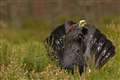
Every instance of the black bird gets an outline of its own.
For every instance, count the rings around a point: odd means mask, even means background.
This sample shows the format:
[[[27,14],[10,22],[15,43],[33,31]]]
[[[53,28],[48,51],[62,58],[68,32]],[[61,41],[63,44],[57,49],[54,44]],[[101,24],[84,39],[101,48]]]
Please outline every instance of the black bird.
[[[114,56],[115,52],[115,48],[111,41],[102,33],[95,27],[87,24],[82,27],[78,24],[72,21],[68,21],[63,24],[59,26],[54,30],[53,31],[50,35],[45,41],[49,47],[51,47],[53,50],[52,54],[58,59],[60,67],[64,69],[70,70],[72,72],[74,71],[74,67],[77,65],[79,68],[80,76],[83,73],[88,64],[87,63],[88,60],[94,58],[91,56],[95,55],[95,67],[98,69],[102,68],[105,63],[107,63],[107,62],[110,58]],[[51,54],[50,52],[49,54]]]

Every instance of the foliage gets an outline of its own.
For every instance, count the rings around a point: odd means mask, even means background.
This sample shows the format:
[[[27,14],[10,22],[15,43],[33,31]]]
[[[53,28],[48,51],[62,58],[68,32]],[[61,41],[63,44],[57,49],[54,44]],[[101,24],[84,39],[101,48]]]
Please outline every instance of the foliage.
[[[87,69],[86,71],[81,77],[76,70],[74,75],[72,75],[64,70],[62,70],[58,67],[57,67],[55,63],[51,62],[48,56],[47,57],[47,52],[44,45],[43,41],[45,37],[49,35],[48,33],[50,32],[52,28],[51,27],[47,27],[51,24],[46,24],[46,28],[42,26],[44,26],[44,24],[41,26],[39,24],[33,23],[32,22],[25,24],[25,26],[29,28],[18,29],[16,29],[10,28],[12,29],[7,28],[3,29],[1,27],[0,32],[0,80],[110,80],[119,80],[120,78],[120,62],[119,64],[120,58],[120,25],[119,20],[116,20],[106,24],[106,22],[99,25],[101,25],[99,28],[103,33],[107,35],[107,36],[113,43],[116,47],[116,55],[100,70],[98,70],[92,69],[90,73]],[[37,30],[35,29],[32,30],[32,26],[33,28],[35,26],[40,26],[40,29]],[[30,25],[31,27],[31,29],[30,30],[29,27]],[[65,19],[60,19],[63,20]]]

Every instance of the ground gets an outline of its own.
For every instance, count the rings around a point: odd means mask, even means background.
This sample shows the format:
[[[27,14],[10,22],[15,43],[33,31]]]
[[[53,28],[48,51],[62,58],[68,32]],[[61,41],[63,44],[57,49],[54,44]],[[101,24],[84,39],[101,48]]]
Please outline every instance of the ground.
[[[28,23],[23,26],[28,26],[29,27],[24,28],[16,28],[12,27],[8,28],[0,28],[0,80],[81,80],[119,80],[120,78],[120,54],[120,25],[119,21],[116,22],[112,21],[112,22],[107,24],[106,22],[100,23],[100,27],[98,27],[103,33],[107,35],[108,38],[112,41],[116,48],[116,55],[100,70],[96,70],[93,68],[92,67],[91,72],[87,71],[81,76],[80,77],[76,69],[75,74],[75,75],[68,73],[64,70],[58,69],[60,68],[56,66],[56,62],[51,61],[47,55],[47,52],[44,45],[43,40],[48,36],[50,31],[52,30],[51,27],[47,27],[51,25],[48,25],[44,24],[40,26],[44,26],[46,27],[41,27],[38,29],[29,28],[30,25],[34,26],[38,26],[30,23],[29,26],[28,24]]]

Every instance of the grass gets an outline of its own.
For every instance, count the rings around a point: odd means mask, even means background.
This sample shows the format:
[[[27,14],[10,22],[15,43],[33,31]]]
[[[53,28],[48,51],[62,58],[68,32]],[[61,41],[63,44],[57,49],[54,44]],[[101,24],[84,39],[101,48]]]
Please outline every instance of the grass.
[[[89,73],[87,71],[80,77],[77,71],[76,70],[76,74],[72,75],[64,70],[62,70],[58,67],[57,67],[55,63],[51,61],[47,55],[47,52],[43,43],[43,41],[48,34],[52,29],[51,29],[50,25],[43,23],[43,25],[42,25],[38,25],[41,24],[39,22],[35,23],[29,22],[23,25],[26,26],[22,29],[6,28],[0,28],[0,80],[119,80],[120,78],[120,62],[119,64],[120,58],[120,23],[114,21],[108,24],[106,22],[101,24],[101,25],[99,28],[103,33],[107,35],[107,36],[113,43],[116,47],[116,55],[100,70],[91,69],[93,70]],[[41,27],[38,29],[32,29],[32,27],[37,26],[43,26],[45,25],[47,27]],[[29,27],[29,26],[31,26],[30,30]]]

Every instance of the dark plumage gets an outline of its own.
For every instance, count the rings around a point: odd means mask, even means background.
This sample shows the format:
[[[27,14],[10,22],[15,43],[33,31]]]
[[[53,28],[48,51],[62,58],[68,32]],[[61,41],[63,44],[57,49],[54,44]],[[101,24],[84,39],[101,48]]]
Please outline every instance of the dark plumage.
[[[61,67],[62,68],[67,69],[73,71],[75,65],[76,67],[76,64],[79,68],[80,75],[83,71],[84,73],[84,68],[88,67],[87,66],[87,61],[92,58],[94,58],[91,56],[95,55],[95,65],[97,69],[100,69],[115,53],[115,48],[110,40],[102,33],[96,28],[95,27],[90,25],[86,25],[83,27],[78,26],[78,25],[71,21],[69,21],[57,27],[50,35],[46,40],[46,41],[48,45],[49,46],[53,48],[54,52],[53,51],[53,56],[56,56],[58,60]]]

